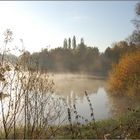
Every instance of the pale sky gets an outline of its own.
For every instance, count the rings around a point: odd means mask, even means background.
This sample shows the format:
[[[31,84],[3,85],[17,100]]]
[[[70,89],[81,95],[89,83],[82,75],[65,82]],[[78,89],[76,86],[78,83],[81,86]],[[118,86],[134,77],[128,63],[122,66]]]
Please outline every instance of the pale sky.
[[[5,30],[9,28],[13,31],[14,35],[14,40],[12,44],[13,45],[21,46],[19,39],[23,39],[26,50],[28,50],[32,53],[33,52],[39,51],[49,45],[51,49],[63,45],[64,38],[71,38],[75,35],[79,44],[80,38],[83,37],[85,42],[88,46],[94,46],[98,47],[101,52],[103,51],[114,42],[116,42],[124,39],[130,35],[134,29],[134,27],[131,21],[133,19],[136,17],[135,12],[135,6],[138,1],[0,1],[0,45],[2,45],[2,35]]]

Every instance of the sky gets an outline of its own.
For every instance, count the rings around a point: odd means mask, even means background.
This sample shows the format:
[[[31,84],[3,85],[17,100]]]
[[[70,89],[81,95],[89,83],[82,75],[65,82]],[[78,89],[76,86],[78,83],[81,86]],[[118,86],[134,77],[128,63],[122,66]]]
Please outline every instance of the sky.
[[[31,53],[39,51],[44,48],[48,48],[49,49],[54,48],[59,46],[63,46],[64,38],[72,38],[75,34],[76,38],[78,44],[81,38],[84,38],[84,43],[88,46],[98,47],[101,52],[102,52],[109,46],[115,42],[120,41],[126,38],[131,34],[134,29],[134,27],[131,21],[133,19],[136,17],[135,12],[135,6],[138,1],[0,1],[0,45],[3,45],[2,37],[4,32],[7,28],[13,30],[13,36],[14,40],[9,46],[13,46],[22,47],[22,44],[19,39],[23,39],[25,49],[31,52]]]

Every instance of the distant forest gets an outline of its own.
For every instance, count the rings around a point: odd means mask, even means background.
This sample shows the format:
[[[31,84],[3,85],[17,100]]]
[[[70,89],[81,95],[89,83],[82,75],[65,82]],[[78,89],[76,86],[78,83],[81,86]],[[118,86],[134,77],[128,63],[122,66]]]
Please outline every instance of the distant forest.
[[[41,52],[36,52],[32,54],[29,53],[31,52],[26,51],[20,56],[19,57],[20,62],[24,67],[25,69],[29,69],[33,71],[38,70],[42,71],[43,72],[60,72],[58,73],[64,72],[79,73],[79,72],[92,74],[97,75],[107,76],[113,65],[117,64],[122,56],[127,53],[132,52],[139,49],[139,45],[137,45],[136,41],[133,43],[132,35],[129,41],[121,41],[112,45],[112,47],[108,47],[103,53],[99,52],[99,49],[96,47],[91,47],[86,45],[83,38],[81,38],[81,40],[79,44],[76,43],[76,38],[74,35],[73,38],[64,39],[63,47],[59,47],[54,49],[48,50],[47,48],[40,51]]]

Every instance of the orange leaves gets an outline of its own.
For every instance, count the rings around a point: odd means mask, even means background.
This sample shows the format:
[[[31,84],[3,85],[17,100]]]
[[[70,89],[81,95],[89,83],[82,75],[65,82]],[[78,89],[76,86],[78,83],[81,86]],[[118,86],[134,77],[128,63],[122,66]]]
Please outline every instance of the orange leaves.
[[[138,91],[140,91],[140,51],[135,51],[137,52],[130,53],[123,56],[118,65],[115,66],[110,74],[109,81],[109,88],[112,93],[123,94],[125,94],[130,95],[130,91],[131,93],[131,95],[137,94],[138,94]]]

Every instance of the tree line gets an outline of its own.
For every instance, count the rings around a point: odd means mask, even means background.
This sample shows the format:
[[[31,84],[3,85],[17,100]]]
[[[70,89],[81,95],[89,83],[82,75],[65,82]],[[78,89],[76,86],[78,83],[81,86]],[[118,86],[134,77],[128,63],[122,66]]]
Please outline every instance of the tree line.
[[[74,72],[72,73],[81,72],[88,73],[98,75],[108,75],[108,73],[111,69],[113,64],[117,64],[120,60],[121,56],[128,52],[132,52],[138,49],[139,49],[139,45],[137,45],[133,43],[129,43],[126,41],[121,41],[112,45],[112,47],[108,47],[103,53],[99,52],[99,51],[98,47],[94,47],[88,46],[84,43],[84,39],[82,37],[80,43],[76,45],[76,39],[74,35],[72,42],[72,46],[71,44],[71,40],[69,37],[68,42],[65,38],[64,40],[63,47],[60,47],[49,50],[46,48],[42,50],[39,52],[37,52],[30,54],[30,52],[26,51],[19,57],[21,63],[27,68],[31,70],[35,70],[37,69],[43,72]]]

